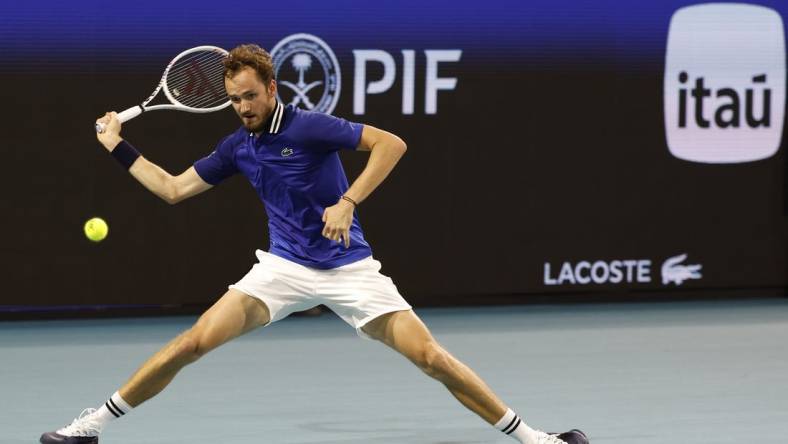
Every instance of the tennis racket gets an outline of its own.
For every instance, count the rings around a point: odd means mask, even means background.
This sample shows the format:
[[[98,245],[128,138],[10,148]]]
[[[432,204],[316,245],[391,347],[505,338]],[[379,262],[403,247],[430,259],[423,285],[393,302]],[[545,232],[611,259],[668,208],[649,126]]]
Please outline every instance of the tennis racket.
[[[117,115],[121,123],[128,121],[147,111],[158,110],[178,110],[197,113],[206,113],[220,110],[231,104],[226,94],[223,76],[223,59],[229,54],[224,49],[213,46],[198,46],[182,52],[175,57],[167,66],[156,89],[143,103],[125,110]],[[157,95],[161,90],[170,104],[148,105]],[[105,129],[103,124],[96,122],[95,126],[97,133],[102,133]]]

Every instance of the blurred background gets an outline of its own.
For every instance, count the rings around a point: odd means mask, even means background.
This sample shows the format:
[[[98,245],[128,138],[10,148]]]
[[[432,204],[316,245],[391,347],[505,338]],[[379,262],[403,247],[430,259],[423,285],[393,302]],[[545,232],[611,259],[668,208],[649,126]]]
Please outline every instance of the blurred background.
[[[785,101],[785,1],[700,5],[686,1],[643,2],[567,0],[536,2],[512,1],[285,2],[198,2],[43,2],[0,3],[0,74],[6,99],[0,136],[6,166],[0,190],[4,213],[1,315],[6,318],[87,315],[198,312],[210,304],[254,265],[254,249],[269,248],[264,208],[243,176],[236,176],[207,193],[171,207],[142,188],[96,142],[92,122],[107,110],[120,111],[143,101],[158,82],[164,67],[180,51],[203,43],[228,48],[251,42],[275,51],[282,102],[298,101],[298,79],[322,84],[305,93],[317,110],[386,129],[407,140],[409,151],[386,182],[359,209],[359,216],[375,255],[409,301],[417,306],[565,301],[650,300],[784,295],[786,284],[786,194],[783,137]],[[209,115],[153,111],[123,125],[123,135],[149,159],[178,175],[240,125],[231,108]],[[109,222],[109,237],[98,244],[85,239],[81,225],[95,215]],[[363,153],[341,153],[350,180],[362,170],[368,156]],[[309,54],[309,68],[292,63],[294,54]]]

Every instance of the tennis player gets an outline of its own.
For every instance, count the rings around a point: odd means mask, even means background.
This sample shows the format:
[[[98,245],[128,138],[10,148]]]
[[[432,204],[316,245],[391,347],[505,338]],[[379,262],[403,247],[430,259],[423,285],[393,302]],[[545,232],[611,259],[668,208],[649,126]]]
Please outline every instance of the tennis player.
[[[446,351],[435,339],[399,293],[391,279],[380,273],[381,264],[373,258],[354,210],[380,185],[406,151],[406,144],[397,136],[381,129],[281,104],[276,99],[277,88],[270,54],[256,45],[242,45],[232,50],[224,62],[226,91],[243,125],[218,143],[215,150],[178,176],[173,176],[145,158],[120,136],[121,126],[114,111],[96,120],[107,127],[97,140],[147,189],[171,205],[208,190],[234,174],[243,174],[255,189],[266,208],[269,221],[270,251],[256,251],[258,262],[188,329],[147,360],[99,409],[87,409],[67,427],[41,435],[40,443],[93,444],[108,423],[126,414],[164,389],[183,367],[235,337],[284,318],[291,314],[323,303],[363,336],[381,341],[407,358],[427,374],[440,382],[463,404],[497,429],[524,444],[587,444],[586,436],[578,430],[553,435],[530,428],[514,411],[507,407],[473,371]],[[370,152],[367,166],[350,187],[337,154],[341,148]]]

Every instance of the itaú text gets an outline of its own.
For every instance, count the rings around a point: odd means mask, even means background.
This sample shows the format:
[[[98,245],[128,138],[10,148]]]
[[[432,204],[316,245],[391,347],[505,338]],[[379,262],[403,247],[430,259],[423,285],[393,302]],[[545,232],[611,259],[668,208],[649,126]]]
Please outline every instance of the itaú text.
[[[548,261],[544,263],[544,285],[576,285],[620,283],[651,283],[651,260],[631,260],[614,260],[609,262],[601,261],[590,262],[586,261],[580,261],[573,265],[571,262],[565,262],[560,266],[560,270],[556,270],[557,276],[553,275],[553,269]]]

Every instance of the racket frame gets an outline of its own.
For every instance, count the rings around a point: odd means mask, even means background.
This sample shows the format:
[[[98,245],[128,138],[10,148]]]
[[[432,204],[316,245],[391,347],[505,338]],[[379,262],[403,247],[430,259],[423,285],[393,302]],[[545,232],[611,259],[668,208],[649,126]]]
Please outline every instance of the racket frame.
[[[136,105],[123,111],[118,114],[118,120],[123,123],[132,119],[147,111],[162,110],[178,110],[195,113],[207,113],[217,111],[227,107],[232,103],[229,99],[224,103],[210,108],[194,108],[182,104],[173,96],[166,83],[168,74],[175,63],[185,56],[192,53],[200,51],[214,51],[222,54],[226,56],[228,52],[221,48],[210,45],[202,45],[185,50],[175,56],[165,69],[157,86],[151,95],[144,101],[140,105]],[[172,104],[162,104],[146,106],[161,90]],[[105,125],[96,122],[95,126],[96,132],[103,133]]]

